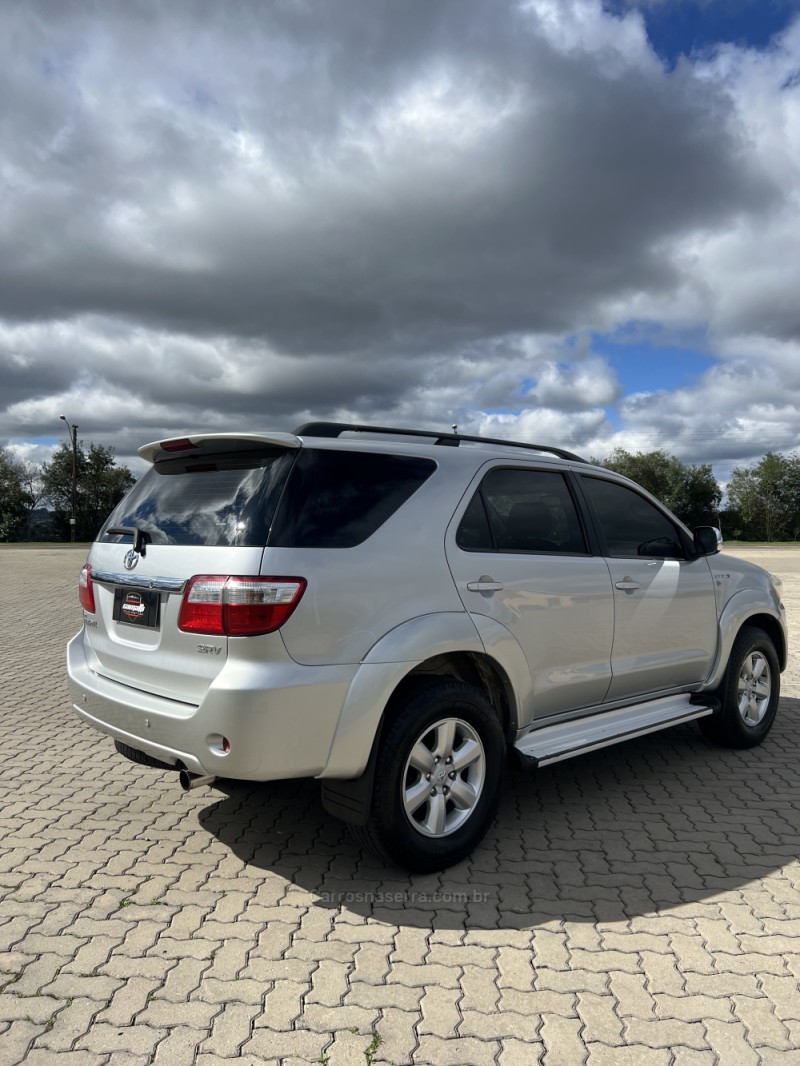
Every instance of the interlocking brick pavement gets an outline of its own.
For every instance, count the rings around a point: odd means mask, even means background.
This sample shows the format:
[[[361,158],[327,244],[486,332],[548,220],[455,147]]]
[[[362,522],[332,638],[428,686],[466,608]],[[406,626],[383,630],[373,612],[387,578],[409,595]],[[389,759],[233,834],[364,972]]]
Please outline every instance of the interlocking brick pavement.
[[[793,655],[776,726],[765,745],[748,753],[711,748],[689,725],[530,774],[510,774],[496,824],[471,859],[440,875],[411,878],[359,852],[344,829],[324,814],[313,781],[180,792],[175,775],[130,764],[70,712],[64,674],[64,645],[80,621],[75,581],[84,554],[67,546],[0,550],[0,720],[4,724],[0,812],[0,1062],[5,1066],[202,1066],[322,1063],[590,1066],[767,1066],[800,1062],[800,660]],[[746,553],[782,576],[790,620],[800,630],[800,548]]]

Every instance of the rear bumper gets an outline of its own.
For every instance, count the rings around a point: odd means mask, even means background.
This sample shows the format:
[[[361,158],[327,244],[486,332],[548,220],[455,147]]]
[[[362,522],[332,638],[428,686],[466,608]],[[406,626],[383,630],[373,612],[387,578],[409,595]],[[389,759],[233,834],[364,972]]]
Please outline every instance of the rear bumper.
[[[268,780],[319,775],[325,768],[341,711],[357,666],[307,667],[292,662],[266,663],[239,662],[229,659],[199,705],[163,698],[107,679],[89,668],[81,631],[68,643],[67,665],[71,698],[75,712],[90,726],[169,764],[181,764],[192,773],[244,780]],[[230,751],[225,753],[220,745],[222,736],[230,742]]]

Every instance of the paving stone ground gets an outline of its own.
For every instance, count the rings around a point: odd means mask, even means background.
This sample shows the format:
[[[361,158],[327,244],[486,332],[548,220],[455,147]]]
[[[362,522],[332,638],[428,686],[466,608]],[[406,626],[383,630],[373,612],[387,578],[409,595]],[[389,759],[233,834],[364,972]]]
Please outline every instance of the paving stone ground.
[[[64,644],[80,623],[75,580],[84,556],[78,549],[0,549],[0,759],[0,1063],[4,1066],[211,1066],[280,1063],[582,1066],[790,1066],[800,1060],[800,664],[793,654],[776,725],[764,746],[744,754],[712,748],[688,725],[530,774],[510,774],[496,825],[471,859],[440,875],[412,878],[375,863],[322,810],[314,782],[201,789],[184,796],[174,774],[131,765],[71,713],[64,676]],[[790,619],[800,629],[800,548],[745,553],[783,576]]]

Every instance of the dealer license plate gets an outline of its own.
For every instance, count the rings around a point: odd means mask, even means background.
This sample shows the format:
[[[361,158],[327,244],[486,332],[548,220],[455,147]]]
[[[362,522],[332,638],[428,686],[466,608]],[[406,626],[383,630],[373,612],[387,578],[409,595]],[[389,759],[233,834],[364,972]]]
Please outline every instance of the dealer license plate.
[[[159,591],[142,589],[116,588],[114,597],[113,618],[118,623],[151,629],[158,628],[160,599]]]

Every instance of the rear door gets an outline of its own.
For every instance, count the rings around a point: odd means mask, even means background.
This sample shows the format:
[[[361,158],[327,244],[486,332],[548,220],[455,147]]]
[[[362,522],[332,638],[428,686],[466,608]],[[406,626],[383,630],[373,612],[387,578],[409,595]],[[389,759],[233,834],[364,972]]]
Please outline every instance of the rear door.
[[[228,638],[182,632],[177,625],[187,580],[198,575],[258,575],[271,518],[295,453],[292,449],[233,439],[193,445],[178,454],[163,453],[108,519],[89,555],[96,611],[85,616],[89,661],[97,673],[124,684],[185,703],[198,704],[227,658]]]
[[[607,692],[611,676],[610,662],[613,634],[613,600],[608,568],[603,558],[592,556],[568,481],[562,472],[519,464],[502,463],[492,466],[472,489],[466,508],[457,512],[446,535],[447,558],[463,603],[472,616],[485,615],[497,621],[513,634],[526,656],[533,684],[533,715],[538,718],[600,703]]]

